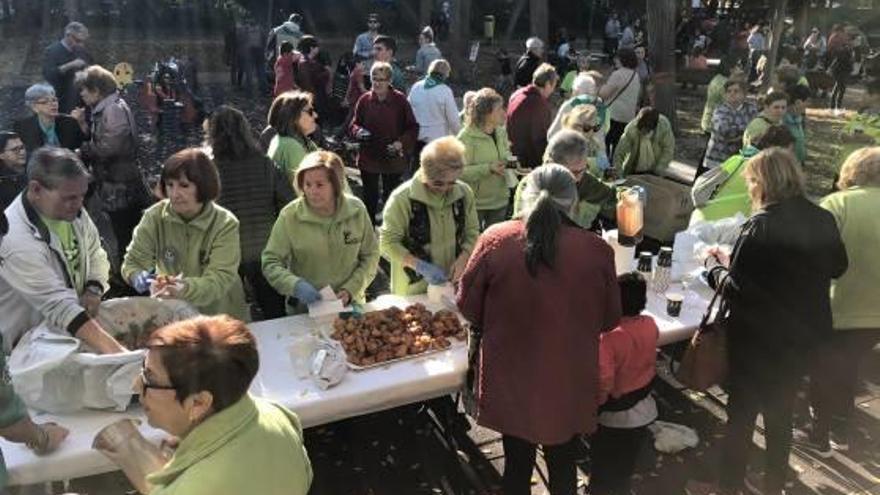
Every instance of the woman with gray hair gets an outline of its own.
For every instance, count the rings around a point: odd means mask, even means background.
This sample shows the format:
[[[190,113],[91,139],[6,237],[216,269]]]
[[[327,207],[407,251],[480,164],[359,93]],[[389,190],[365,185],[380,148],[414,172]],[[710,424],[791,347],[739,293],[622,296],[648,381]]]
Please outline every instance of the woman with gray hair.
[[[551,140],[544,155],[544,166],[554,166],[558,164],[566,167],[574,178],[577,190],[578,198],[574,207],[568,214],[570,219],[583,228],[592,228],[600,212],[604,210],[610,213],[614,206],[616,194],[616,190],[613,186],[607,185],[589,172],[588,167],[590,144],[586,138],[576,131],[565,129],[556,134]],[[514,218],[524,212],[524,203],[529,202],[523,195],[528,180],[523,179],[517,187],[514,198]]]
[[[551,164],[535,168],[524,181],[522,213],[513,220],[492,226],[479,238],[460,282],[456,301],[463,315],[473,324],[479,348],[472,390],[476,399],[475,422],[502,433],[505,458],[502,486],[504,494],[528,494],[537,445],[542,445],[549,471],[551,495],[574,494],[576,489],[575,447],[578,435],[596,430],[599,333],[616,327],[622,313],[611,248],[596,235],[576,226],[567,216],[577,202],[577,187],[570,171],[563,166]]]
[[[29,155],[41,146],[51,146],[62,147],[72,150],[79,149],[85,139],[85,134],[88,130],[83,126],[72,116],[59,113],[59,102],[53,87],[46,83],[40,83],[30,86],[25,93],[25,103],[33,114],[25,118],[18,120],[13,124],[13,128],[22,140]]]

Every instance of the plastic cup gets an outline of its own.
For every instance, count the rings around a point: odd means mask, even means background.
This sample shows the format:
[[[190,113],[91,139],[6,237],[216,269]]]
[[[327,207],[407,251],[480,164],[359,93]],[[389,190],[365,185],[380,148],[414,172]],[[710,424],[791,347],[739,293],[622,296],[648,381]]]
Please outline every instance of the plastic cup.
[[[680,315],[684,299],[683,295],[679,293],[666,293],[667,308],[666,309],[667,314],[672,317],[677,317]]]

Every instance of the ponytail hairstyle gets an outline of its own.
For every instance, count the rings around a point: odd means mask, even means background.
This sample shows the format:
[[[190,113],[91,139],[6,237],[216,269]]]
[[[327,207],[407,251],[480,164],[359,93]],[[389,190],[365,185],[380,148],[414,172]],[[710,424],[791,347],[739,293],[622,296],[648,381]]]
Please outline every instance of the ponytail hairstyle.
[[[577,190],[574,178],[568,169],[559,164],[545,164],[533,170],[527,177],[520,201],[522,216],[525,222],[526,237],[525,260],[530,276],[535,277],[541,264],[553,270],[557,248],[557,236],[566,216],[571,212],[577,201]]]

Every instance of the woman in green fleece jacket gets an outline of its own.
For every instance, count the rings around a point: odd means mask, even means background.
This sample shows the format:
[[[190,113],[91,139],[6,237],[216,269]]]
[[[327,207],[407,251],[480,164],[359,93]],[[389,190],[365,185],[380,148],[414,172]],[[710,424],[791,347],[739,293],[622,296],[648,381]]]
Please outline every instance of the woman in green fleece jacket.
[[[480,230],[484,230],[490,225],[506,220],[509,192],[505,177],[506,162],[510,156],[510,145],[504,125],[506,117],[503,99],[496,91],[490,88],[484,88],[478,91],[465,110],[465,126],[457,136],[465,147],[465,165],[460,179],[469,185],[474,193],[478,218],[480,222]]]
[[[269,113],[269,121],[271,125],[277,132],[270,142],[267,154],[286,175],[292,183],[298,167],[305,156],[309,153],[318,150],[317,146],[309,137],[317,128],[317,113],[314,108],[312,94],[299,91],[289,91],[281,94],[274,100]]]
[[[329,285],[344,304],[365,302],[365,291],[374,278],[378,267],[379,251],[372,224],[365,206],[358,198],[345,193],[343,163],[340,157],[332,152],[321,151],[309,154],[302,161],[295,177],[295,186],[301,197],[287,205],[280,213],[262,255],[262,268],[267,281],[282,295],[296,300],[296,304],[288,304],[288,313],[304,312],[306,305],[321,299],[318,290]]]
[[[214,203],[220,192],[219,176],[213,161],[200,149],[190,148],[178,152],[165,162],[160,179],[160,187],[166,198],[145,211],[142,219],[134,231],[132,240],[125,255],[121,271],[123,276],[137,292],[144,294],[151,292],[158,297],[182,299],[190,303],[203,314],[212,315],[225,313],[243,320],[250,319],[238,270],[241,259],[238,219],[229,211]]]
[[[380,251],[391,263],[391,292],[398,295],[425,294],[429,283],[435,285],[458,280],[463,272],[479,233],[479,223],[473,193],[469,186],[458,180],[464,167],[464,147],[454,136],[435,139],[423,149],[420,156],[421,166],[412,179],[401,184],[390,196],[383,213],[383,223],[380,230]]]
[[[613,165],[616,173],[622,178],[628,175],[648,173],[656,175],[661,175],[671,162],[674,154],[675,140],[669,120],[653,107],[643,107],[634,120],[627,125],[621,138],[614,150]]]
[[[173,454],[159,471],[151,473],[143,480],[130,480],[137,486],[148,486],[150,495],[254,494],[265,495],[306,495],[312,482],[312,468],[304,445],[301,423],[295,414],[281,405],[251,396],[248,389],[259,368],[259,357],[255,338],[242,321],[225,316],[196,318],[175,323],[156,331],[150,338],[142,372],[135,386],[149,424],[174,436],[177,445]]]
[[[854,404],[860,364],[880,340],[880,260],[876,252],[880,242],[880,169],[880,146],[862,148],[852,153],[842,165],[838,182],[839,191],[823,199],[820,206],[831,212],[837,222],[849,262],[849,268],[844,275],[831,282],[831,306],[834,330],[816,361],[817,367],[811,377],[811,398],[815,415],[811,442],[830,454],[832,445],[841,450],[845,450],[853,421]]]

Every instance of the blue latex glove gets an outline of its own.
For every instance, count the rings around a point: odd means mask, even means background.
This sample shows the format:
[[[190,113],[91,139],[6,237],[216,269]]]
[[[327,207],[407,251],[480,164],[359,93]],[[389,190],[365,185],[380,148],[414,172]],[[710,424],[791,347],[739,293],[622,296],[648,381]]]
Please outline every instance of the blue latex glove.
[[[417,260],[415,267],[415,271],[424,277],[427,282],[432,285],[439,285],[447,282],[448,279],[444,270],[438,266],[423,260]]]
[[[611,165],[609,160],[606,154],[604,152],[597,154],[596,161],[598,169],[603,172],[608,169],[609,169]]]
[[[155,273],[150,271],[142,271],[136,274],[132,279],[130,284],[135,290],[137,293],[144,294],[149,292],[151,284],[156,278]]]
[[[299,300],[300,303],[307,305],[317,301],[321,300],[321,295],[310,283],[303,279],[299,279],[296,283],[294,287],[293,297]]]

